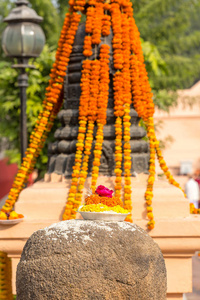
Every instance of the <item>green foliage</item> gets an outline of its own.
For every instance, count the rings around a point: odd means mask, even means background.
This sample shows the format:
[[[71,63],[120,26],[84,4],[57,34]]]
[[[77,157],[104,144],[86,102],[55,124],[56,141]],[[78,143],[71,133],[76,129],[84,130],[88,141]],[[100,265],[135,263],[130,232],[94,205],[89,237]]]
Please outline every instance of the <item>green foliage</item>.
[[[14,3],[13,3],[9,0],[1,0],[0,3],[0,42],[1,44],[2,35],[4,28],[5,30],[6,24],[7,23],[3,23],[3,19],[7,16],[14,5]],[[2,48],[0,46],[0,60],[2,60],[2,57],[5,61],[5,56],[4,56]]]
[[[133,0],[135,18],[142,38],[142,43],[146,65],[154,95],[154,102],[160,109],[168,111],[171,106],[176,104],[176,93],[171,93],[179,88],[188,88],[200,78],[200,25],[199,21],[200,9],[200,0]],[[27,108],[28,122],[27,126],[29,135],[34,125],[41,107],[49,77],[49,73],[51,68],[61,28],[65,14],[68,10],[68,1],[64,0],[30,0],[30,5],[44,19],[41,25],[45,33],[47,45],[39,58],[34,63],[37,69],[33,70],[28,70],[29,76],[29,86],[27,90]],[[19,141],[19,129],[20,107],[19,90],[17,84],[18,72],[11,68],[11,64],[10,59],[4,56],[2,50],[0,50],[0,119],[1,123],[0,130],[0,141],[5,136],[8,140],[10,145],[7,153],[11,159],[11,162],[20,162]],[[3,18],[7,16],[14,4],[13,0],[0,0],[0,39],[6,24],[2,23]],[[47,161],[46,147],[36,165],[39,170],[45,170],[45,165]],[[48,139],[53,139],[50,134]]]
[[[69,1],[63,0],[57,0],[56,3],[56,4],[59,14],[61,21],[63,22],[66,12],[68,12],[69,7],[68,2]]]
[[[166,74],[167,70],[166,64],[164,60],[162,58],[159,52],[157,47],[155,45],[148,41],[144,41],[142,38],[141,43],[142,41],[142,47],[144,56],[146,63],[146,68],[151,80],[151,75],[157,76],[161,76],[162,74]],[[151,83],[151,86],[153,86],[153,80]]]
[[[17,83],[18,72],[14,69],[11,68],[11,63],[2,61],[0,61],[0,118],[1,122],[0,131],[0,141],[4,136],[8,139],[10,147],[6,152],[10,159],[10,163],[20,163],[20,139],[19,141],[20,133],[19,127],[20,113],[20,105],[19,90]],[[29,74],[29,85],[27,89],[27,124],[28,134],[30,135],[38,116],[39,112],[42,108],[42,103],[45,93],[45,89],[48,83],[50,70],[54,60],[55,52],[46,45],[43,50],[42,54],[32,63],[35,65],[36,69],[27,70]],[[36,167],[37,167],[41,173],[46,168],[47,158],[47,145],[43,150]],[[48,142],[53,139],[51,134],[48,138]],[[58,127],[58,123],[54,125]]]
[[[143,41],[142,39],[142,46],[145,60],[146,64],[146,68],[149,75],[149,81],[152,88],[153,94],[154,96],[153,101],[154,99],[154,104],[160,109],[168,112],[170,107],[176,105],[177,103],[177,96],[175,92],[169,92],[165,89],[157,89],[156,85],[155,84],[155,79],[159,78],[162,76],[166,75],[168,71],[166,62],[163,60],[159,52],[157,47],[150,42],[148,41]]]
[[[167,67],[167,73],[163,73],[159,76],[151,75],[151,81],[153,81],[154,87],[157,90],[161,89],[176,90],[182,88],[189,88],[200,78],[200,56],[199,52],[200,44],[200,25],[199,21],[200,7],[200,0],[150,0],[132,0],[135,10],[135,17],[137,25],[144,40],[156,45],[159,52]]]
[[[41,23],[41,27],[43,28],[46,38],[48,44],[56,49],[58,40],[60,34],[61,28],[64,18],[64,14],[62,18],[61,18],[56,7],[53,4],[51,0],[29,0],[30,4],[31,2],[31,7],[36,11],[39,16],[43,17],[43,22]]]

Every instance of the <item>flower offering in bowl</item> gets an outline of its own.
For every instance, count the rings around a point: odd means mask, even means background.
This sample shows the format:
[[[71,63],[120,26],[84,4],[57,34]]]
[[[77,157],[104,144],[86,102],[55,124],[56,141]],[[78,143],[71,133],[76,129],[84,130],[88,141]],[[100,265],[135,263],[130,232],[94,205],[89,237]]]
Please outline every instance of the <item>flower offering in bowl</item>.
[[[112,197],[113,191],[107,188],[102,185],[99,185],[96,190],[95,193],[89,196],[85,199],[85,205],[84,205],[79,208],[79,212],[82,216],[84,219],[97,220],[103,220],[110,221],[108,220],[119,221],[124,221],[127,216],[130,212],[122,207],[123,205],[122,201],[119,197],[113,196]]]
[[[6,225],[10,225],[19,223],[19,222],[23,221],[24,217],[24,215],[22,214],[18,214],[18,213],[14,211],[8,212],[5,213],[5,212],[0,211],[0,224]]]

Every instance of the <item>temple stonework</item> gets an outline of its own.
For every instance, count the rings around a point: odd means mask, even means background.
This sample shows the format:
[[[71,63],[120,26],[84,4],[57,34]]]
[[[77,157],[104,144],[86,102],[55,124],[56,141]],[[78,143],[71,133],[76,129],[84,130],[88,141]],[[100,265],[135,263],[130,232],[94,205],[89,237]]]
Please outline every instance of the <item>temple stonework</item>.
[[[56,173],[70,179],[72,172],[72,167],[74,163],[78,130],[78,116],[79,100],[81,92],[80,82],[82,62],[85,58],[82,53],[85,34],[85,24],[83,23],[79,25],[68,67],[64,85],[64,108],[58,113],[58,118],[63,126],[57,129],[54,135],[56,141],[49,145],[48,152],[49,156],[48,173]],[[107,123],[104,127],[104,138],[101,161],[99,172],[104,175],[110,176],[114,176],[115,156],[114,158],[115,138],[115,119],[114,114],[113,87],[112,78],[113,80],[114,68],[112,62],[112,33],[109,37],[103,38],[103,42],[110,45],[110,81],[109,98],[107,112]],[[148,172],[149,153],[148,152],[148,143],[143,138],[145,137],[146,133],[144,129],[138,125],[140,120],[132,105],[131,112],[131,125],[130,129],[131,137],[130,143],[131,147],[132,169],[131,168],[132,174],[144,172]],[[96,46],[98,47],[93,49],[93,55],[90,59],[94,59],[96,54],[98,56],[100,46]],[[92,163],[92,157],[91,157],[88,174],[90,174]]]

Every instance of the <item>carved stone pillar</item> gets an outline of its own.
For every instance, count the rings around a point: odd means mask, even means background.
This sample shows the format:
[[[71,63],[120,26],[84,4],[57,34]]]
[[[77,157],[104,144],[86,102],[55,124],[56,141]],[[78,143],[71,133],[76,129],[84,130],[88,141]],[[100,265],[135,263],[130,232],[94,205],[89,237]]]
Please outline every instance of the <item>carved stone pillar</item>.
[[[85,24],[81,23],[77,32],[64,84],[64,108],[59,112],[58,117],[62,125],[61,127],[57,129],[54,135],[56,141],[49,145],[49,158],[48,173],[56,173],[67,178],[71,178],[72,169],[76,148],[76,142],[78,131],[78,110],[81,91],[80,83],[81,75],[82,62],[85,58],[82,53],[85,34]],[[100,174],[110,176],[114,175],[114,171],[115,161],[114,157],[115,139],[115,119],[113,111],[113,75],[115,71],[112,62],[112,33],[110,36],[101,41],[110,45],[110,79],[109,98],[107,112],[107,124],[104,128],[104,139],[100,170]],[[131,146],[132,170],[132,174],[135,170],[135,172],[139,173],[148,171],[148,162],[149,158],[148,149],[148,145],[146,141],[142,140],[146,133],[144,129],[138,125],[140,119],[132,106],[131,111],[131,138],[130,142]],[[93,48],[93,55],[91,59],[95,58],[96,54],[98,58],[99,47]],[[92,158],[89,165],[89,174],[90,176]]]

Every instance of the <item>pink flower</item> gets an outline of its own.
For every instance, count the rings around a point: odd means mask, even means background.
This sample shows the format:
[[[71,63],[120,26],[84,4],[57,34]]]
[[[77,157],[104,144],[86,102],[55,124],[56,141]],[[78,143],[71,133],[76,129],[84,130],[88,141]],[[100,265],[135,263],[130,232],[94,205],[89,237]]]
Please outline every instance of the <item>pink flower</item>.
[[[102,196],[112,198],[112,195],[113,191],[109,189],[102,185],[99,185],[96,190],[95,192],[100,196]]]

